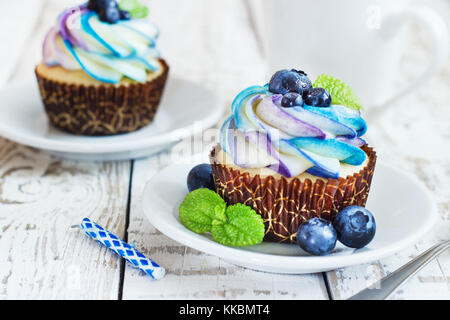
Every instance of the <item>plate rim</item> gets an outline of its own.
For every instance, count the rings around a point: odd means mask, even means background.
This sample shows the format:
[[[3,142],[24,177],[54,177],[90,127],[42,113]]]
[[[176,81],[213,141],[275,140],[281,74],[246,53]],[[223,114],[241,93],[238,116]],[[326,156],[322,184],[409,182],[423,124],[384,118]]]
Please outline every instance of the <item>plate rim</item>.
[[[182,244],[211,255],[219,257],[227,261],[252,269],[248,264],[257,265],[263,262],[263,268],[255,270],[265,271],[269,268],[274,268],[278,270],[268,272],[281,273],[297,274],[326,271],[353,265],[358,265],[378,260],[391,255],[417,242],[417,240],[430,231],[437,221],[438,216],[437,211],[437,206],[430,191],[414,176],[410,173],[404,170],[381,161],[376,166],[384,166],[394,170],[414,181],[416,186],[422,191],[426,200],[430,204],[429,213],[429,218],[426,222],[418,231],[403,239],[383,248],[357,252],[346,255],[320,256],[290,256],[275,254],[268,254],[259,252],[245,251],[236,248],[224,246],[206,239],[199,239],[194,232],[187,229],[183,232],[179,232],[177,228],[168,224],[161,223],[162,219],[155,221],[146,209],[146,204],[149,200],[145,196],[151,188],[152,184],[156,177],[176,166],[190,167],[193,164],[171,164],[161,169],[147,182],[143,191],[140,203],[145,216],[152,225],[162,233],[173,240]],[[299,269],[295,272],[287,271],[280,271],[279,266],[286,264],[290,266],[284,270],[296,268]],[[236,255],[241,255],[244,254],[246,262],[240,265],[240,261],[244,258],[235,259]],[[318,271],[310,271],[315,269]]]
[[[172,131],[159,134],[150,138],[146,137],[137,138],[126,142],[126,147],[123,146],[124,141],[120,145],[120,141],[115,141],[106,145],[102,145],[102,141],[95,145],[87,145],[83,142],[70,142],[68,145],[67,141],[47,139],[33,137],[27,134],[13,132],[0,125],[0,136],[17,143],[42,150],[65,153],[82,154],[93,154],[116,153],[132,151],[164,145],[168,145],[188,137],[196,135],[202,132],[205,128],[209,128],[215,125],[220,119],[224,112],[220,105],[218,96],[213,91],[197,82],[179,77],[172,77],[172,81],[176,80],[193,83],[201,87],[210,92],[215,102],[212,105],[208,114],[202,118],[197,119],[196,121],[184,127],[178,128]],[[28,89],[38,90],[37,84],[28,79],[6,85],[0,88],[0,95],[12,88],[18,88],[22,87]],[[202,121],[205,126],[199,126],[195,124],[198,121]],[[120,135],[114,136],[119,137]]]

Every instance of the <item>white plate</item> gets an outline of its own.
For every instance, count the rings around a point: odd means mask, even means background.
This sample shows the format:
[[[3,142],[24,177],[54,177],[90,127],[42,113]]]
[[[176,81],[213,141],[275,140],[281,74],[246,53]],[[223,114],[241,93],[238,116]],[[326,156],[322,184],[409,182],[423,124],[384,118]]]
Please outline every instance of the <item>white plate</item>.
[[[100,137],[79,136],[67,133],[52,127],[48,121],[40,97],[36,81],[22,84],[16,84],[5,87],[0,90],[0,135],[10,140],[29,146],[45,150],[62,157],[86,160],[118,160],[142,157],[162,150],[183,138],[199,133],[203,130],[212,126],[219,120],[222,114],[222,110],[214,93],[198,84],[186,80],[169,77],[161,103],[154,121],[149,125],[133,133],[112,136]]]
[[[155,175],[148,183],[145,188],[142,199],[143,210],[151,223],[160,231],[174,240],[200,251],[217,256],[237,265],[265,272],[298,274],[327,271],[351,265],[360,264],[380,259],[396,252],[407,246],[415,243],[428,232],[435,222],[437,215],[437,210],[430,193],[416,178],[395,168],[379,162],[376,168],[368,201],[367,208],[374,214],[377,225],[377,232],[374,239],[367,247],[357,250],[348,248],[339,243],[331,254],[327,256],[311,256],[303,251],[296,245],[265,242],[251,247],[235,248],[223,246],[213,241],[211,235],[202,235],[192,232],[182,225],[179,219],[178,208],[188,191],[186,185],[186,175],[193,166],[188,164],[168,166]]]

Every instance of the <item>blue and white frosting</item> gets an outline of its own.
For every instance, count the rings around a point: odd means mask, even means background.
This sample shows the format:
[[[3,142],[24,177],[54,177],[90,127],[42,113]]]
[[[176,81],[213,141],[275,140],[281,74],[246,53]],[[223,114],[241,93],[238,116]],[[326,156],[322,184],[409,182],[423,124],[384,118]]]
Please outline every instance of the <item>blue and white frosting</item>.
[[[366,153],[360,148],[367,143],[361,137],[367,130],[366,122],[362,119],[358,111],[339,105],[332,105],[328,107],[315,107],[306,105],[289,108],[285,108],[281,106],[282,95],[270,93],[267,86],[251,86],[237,95],[232,104],[232,114],[224,123],[221,129],[220,143],[222,148],[233,160],[237,166],[245,168],[269,168],[286,177],[294,177],[306,172],[315,176],[326,178],[339,178],[342,165],[361,166],[366,160]]]
[[[147,72],[155,72],[159,70],[160,66],[158,59],[160,55],[155,46],[159,33],[158,28],[147,20],[141,19],[121,20],[114,24],[101,21],[97,13],[88,9],[86,4],[66,10],[58,17],[57,24],[48,32],[43,45],[43,59],[45,64],[49,66],[59,65],[68,70],[82,69],[93,78],[102,82],[117,84],[124,76],[140,83],[147,82]]]

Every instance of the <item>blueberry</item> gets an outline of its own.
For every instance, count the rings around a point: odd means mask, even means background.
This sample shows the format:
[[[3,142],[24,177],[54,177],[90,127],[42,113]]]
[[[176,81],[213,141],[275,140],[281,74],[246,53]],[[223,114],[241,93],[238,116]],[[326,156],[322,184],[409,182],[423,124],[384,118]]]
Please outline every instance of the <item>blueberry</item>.
[[[280,70],[275,73],[272,77],[269,83],[269,90],[273,93],[281,94],[283,95],[289,92],[295,92],[299,94],[303,94],[302,84],[301,79],[302,79],[301,75],[296,72],[287,70]]]
[[[193,191],[200,188],[207,188],[211,190],[215,191],[215,187],[213,178],[212,174],[212,170],[210,165],[205,163],[206,164],[200,164],[192,168],[187,177],[187,184],[189,192]]]
[[[300,70],[292,69],[291,71],[295,72],[300,75],[300,83],[303,90],[303,95],[306,95],[312,88],[312,83],[310,79],[308,77],[306,73]]]
[[[325,255],[330,253],[334,249],[337,239],[337,235],[335,230],[331,222],[321,218],[315,217],[300,225],[297,232],[297,242],[302,249],[309,253],[313,255]]]
[[[302,106],[303,104],[302,94],[301,96],[300,94],[293,92],[288,92],[283,96],[281,100],[281,104],[282,106],[287,108],[295,106]]]
[[[96,11],[97,9],[97,0],[89,0],[88,3],[88,9],[91,10]]]
[[[123,20],[130,20],[131,18],[131,16],[129,12],[127,11],[121,10],[119,11],[120,15],[120,19]]]
[[[321,88],[312,88],[304,97],[304,103],[310,106],[323,107],[329,107],[331,103],[331,96],[325,89]]]
[[[89,0],[88,5],[88,9],[95,11],[98,13],[104,9],[111,7],[118,8],[118,5],[116,0]]]
[[[361,248],[367,245],[374,238],[376,230],[376,224],[373,215],[365,208],[358,206],[349,206],[339,212],[333,222],[335,228],[338,236],[339,241],[348,247],[355,248]]]
[[[116,0],[99,0],[99,1],[101,4],[101,6],[106,7],[111,7],[118,8],[118,4]]]
[[[112,24],[116,23],[120,18],[120,13],[118,8],[114,7],[106,7],[101,10],[99,14],[100,20]]]

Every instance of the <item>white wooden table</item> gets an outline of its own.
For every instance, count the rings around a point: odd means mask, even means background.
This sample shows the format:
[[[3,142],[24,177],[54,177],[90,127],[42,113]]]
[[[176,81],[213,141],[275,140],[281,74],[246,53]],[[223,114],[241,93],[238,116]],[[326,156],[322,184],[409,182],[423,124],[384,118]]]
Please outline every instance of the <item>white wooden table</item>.
[[[175,242],[157,231],[146,219],[140,209],[140,198],[146,182],[168,161],[167,152],[141,160],[116,162],[82,162],[62,160],[42,152],[0,138],[0,299],[315,299],[345,299],[397,268],[437,241],[450,238],[450,62],[440,75],[401,102],[398,108],[384,115],[379,124],[372,124],[367,137],[378,151],[379,157],[413,173],[434,193],[441,220],[429,235],[413,246],[381,261],[323,273],[304,275],[279,275],[253,271],[232,265],[214,256],[204,254]],[[171,73],[202,83],[218,92],[223,109],[228,112],[231,101],[241,88],[264,81],[264,63],[245,0],[212,1],[208,0],[154,0],[150,2],[151,19],[161,27],[162,35],[158,44],[171,66]],[[45,33],[63,7],[79,1],[43,0],[16,0],[0,3],[0,10],[9,14],[3,16],[0,26],[0,59],[0,85],[33,77],[33,67],[41,58],[40,46]],[[79,223],[83,217],[89,217],[131,243],[167,268],[168,274],[162,281],[155,282],[70,226]],[[397,292],[392,299],[450,299],[450,254],[446,253],[431,263]],[[413,30],[408,49],[398,73],[412,78],[416,68],[429,54],[423,33],[412,25]],[[450,21],[450,8],[448,2],[436,0],[436,4]]]

